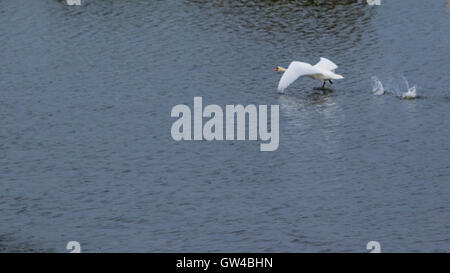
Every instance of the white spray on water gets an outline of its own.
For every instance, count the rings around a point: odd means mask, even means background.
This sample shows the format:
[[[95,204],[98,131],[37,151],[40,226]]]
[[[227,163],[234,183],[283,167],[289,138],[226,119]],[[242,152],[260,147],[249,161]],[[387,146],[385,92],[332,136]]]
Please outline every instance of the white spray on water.
[[[416,90],[416,86],[409,87],[409,84],[405,77],[402,78],[404,79],[407,89],[407,91],[403,93],[402,92],[401,98],[404,99],[413,99],[417,97]]]
[[[372,91],[374,95],[383,95],[385,92],[384,88],[380,80],[375,76],[373,76],[372,79],[374,83]]]
[[[414,86],[410,87],[408,82],[404,76],[402,76],[403,79],[406,86],[406,92],[404,92],[400,91],[398,87],[393,87],[388,90],[393,90],[393,93],[398,97],[402,99],[413,99],[417,98],[416,86]],[[381,81],[375,76],[372,77],[373,85],[372,91],[374,95],[383,95],[389,92],[384,88],[384,87]]]

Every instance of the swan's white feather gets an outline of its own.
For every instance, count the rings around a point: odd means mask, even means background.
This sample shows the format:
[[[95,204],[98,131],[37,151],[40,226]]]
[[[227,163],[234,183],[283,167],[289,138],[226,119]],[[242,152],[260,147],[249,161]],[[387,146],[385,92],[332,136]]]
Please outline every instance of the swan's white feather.
[[[282,92],[292,83],[300,76],[309,75],[321,74],[321,72],[316,68],[307,63],[302,62],[292,61],[287,70],[283,73],[283,75],[280,80],[278,86],[278,92]]]
[[[284,73],[279,82],[278,87],[278,91],[282,92],[292,83],[300,76],[308,76],[314,79],[323,81],[335,79],[343,79],[344,77],[333,72],[339,67],[331,61],[325,58],[321,57],[319,62],[313,66],[307,63],[295,61],[291,62],[288,68]]]
[[[325,70],[333,71],[339,67],[334,63],[328,59],[321,57],[319,62],[315,65],[314,66],[314,67]]]

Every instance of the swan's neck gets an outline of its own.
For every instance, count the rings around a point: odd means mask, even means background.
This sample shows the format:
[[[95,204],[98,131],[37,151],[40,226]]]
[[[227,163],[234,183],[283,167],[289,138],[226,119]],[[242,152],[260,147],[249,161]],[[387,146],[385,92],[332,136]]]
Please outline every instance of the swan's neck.
[[[286,69],[280,66],[278,69],[280,72],[285,72],[286,70]]]

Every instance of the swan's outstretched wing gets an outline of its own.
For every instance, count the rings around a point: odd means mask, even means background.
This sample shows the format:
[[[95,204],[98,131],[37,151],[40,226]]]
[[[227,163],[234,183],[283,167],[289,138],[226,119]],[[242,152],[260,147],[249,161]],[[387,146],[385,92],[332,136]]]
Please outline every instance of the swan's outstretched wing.
[[[314,67],[325,70],[331,71],[333,72],[334,70],[338,68],[338,66],[336,64],[329,60],[325,58],[321,57],[319,62],[315,65],[314,66]]]
[[[284,73],[279,82],[278,86],[278,90],[279,92],[283,92],[289,85],[295,81],[298,77],[306,75],[311,75],[322,74],[321,71],[307,63],[293,61],[288,68]]]

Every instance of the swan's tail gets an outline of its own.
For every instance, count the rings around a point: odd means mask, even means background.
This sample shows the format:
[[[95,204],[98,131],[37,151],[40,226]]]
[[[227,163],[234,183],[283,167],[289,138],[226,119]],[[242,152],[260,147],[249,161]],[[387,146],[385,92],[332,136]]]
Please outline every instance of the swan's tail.
[[[345,78],[341,75],[336,74],[332,75],[332,79],[343,79]]]

